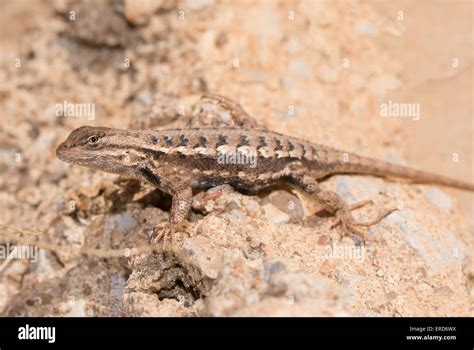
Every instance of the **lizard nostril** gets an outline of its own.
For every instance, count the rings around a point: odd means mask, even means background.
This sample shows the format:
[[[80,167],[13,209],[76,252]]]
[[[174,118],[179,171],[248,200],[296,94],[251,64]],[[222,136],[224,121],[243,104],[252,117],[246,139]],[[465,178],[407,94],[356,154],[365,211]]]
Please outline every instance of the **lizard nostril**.
[[[60,158],[63,151],[67,148],[68,148],[68,145],[63,142],[60,144],[59,144],[56,150],[56,156]]]

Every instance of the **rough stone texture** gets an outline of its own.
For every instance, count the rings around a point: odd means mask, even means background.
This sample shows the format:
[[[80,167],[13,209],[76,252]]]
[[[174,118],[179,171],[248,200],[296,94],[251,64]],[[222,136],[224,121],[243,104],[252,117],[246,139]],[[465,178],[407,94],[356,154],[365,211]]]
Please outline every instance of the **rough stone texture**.
[[[397,206],[398,210],[368,231],[377,241],[366,245],[354,236],[341,238],[337,229],[331,229],[332,219],[307,197],[285,186],[269,189],[257,194],[243,194],[226,185],[195,193],[189,227],[190,236],[176,234],[165,253],[148,251],[137,255],[132,248],[146,247],[152,227],[168,218],[170,197],[135,181],[66,164],[55,158],[55,146],[76,126],[91,124],[123,128],[140,127],[150,120],[154,127],[233,125],[230,114],[211,103],[197,103],[202,92],[215,91],[238,100],[259,123],[280,132],[362,154],[398,162],[472,181],[472,108],[469,81],[472,67],[467,67],[473,44],[440,37],[445,33],[469,33],[470,4],[406,4],[297,1],[289,8],[277,2],[138,1],[90,3],[61,1],[25,7],[25,2],[2,2],[1,57],[0,82],[0,182],[1,224],[44,232],[40,239],[53,245],[53,250],[40,250],[37,261],[14,259],[0,260],[0,314],[43,316],[411,316],[464,316],[473,315],[474,281],[474,228],[472,194],[432,186],[403,184],[369,177],[335,176],[321,185],[337,192],[350,203],[368,199],[375,201],[353,212],[358,220],[367,220],[383,209]],[[379,118],[380,102],[401,96],[410,102],[421,102],[422,116],[420,121]],[[95,103],[95,119],[57,117],[56,103]],[[436,42],[424,40],[423,29],[431,29],[441,15],[445,25]],[[409,15],[403,22],[395,19],[400,7]],[[459,59],[459,68],[450,66],[452,51]],[[76,11],[76,20],[69,19],[71,9]],[[10,241],[0,237],[1,248]]]

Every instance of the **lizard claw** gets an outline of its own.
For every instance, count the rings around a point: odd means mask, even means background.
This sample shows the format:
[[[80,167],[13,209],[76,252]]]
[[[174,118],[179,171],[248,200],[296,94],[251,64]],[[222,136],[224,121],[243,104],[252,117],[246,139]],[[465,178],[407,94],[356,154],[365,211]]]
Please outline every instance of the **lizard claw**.
[[[190,237],[191,237],[190,233],[186,229],[189,222],[183,221],[181,222],[164,222],[157,225],[153,228],[153,234],[150,239],[150,243],[154,244],[158,244],[163,240],[163,248],[166,248],[168,242],[171,250],[173,247],[173,237],[177,232],[181,232]]]
[[[354,234],[361,237],[366,241],[373,241],[376,239],[368,236],[367,232],[361,230],[356,226],[368,227],[377,224],[391,213],[398,209],[397,208],[393,208],[380,213],[377,217],[370,221],[366,222],[357,222],[352,216],[351,211],[343,210],[338,210],[335,215],[337,220],[331,225],[331,229],[339,225],[342,227],[344,233],[349,233]],[[356,207],[352,206],[351,209],[357,208],[370,202],[367,201],[360,205],[357,203]]]
[[[365,241],[372,241],[375,239],[368,236],[367,233],[357,228],[356,226],[359,226],[359,223],[354,220],[351,215],[347,217],[347,214],[343,212],[336,212],[336,219],[334,223],[329,227],[332,229],[341,224],[342,232],[340,239],[342,239],[347,233],[359,236]]]

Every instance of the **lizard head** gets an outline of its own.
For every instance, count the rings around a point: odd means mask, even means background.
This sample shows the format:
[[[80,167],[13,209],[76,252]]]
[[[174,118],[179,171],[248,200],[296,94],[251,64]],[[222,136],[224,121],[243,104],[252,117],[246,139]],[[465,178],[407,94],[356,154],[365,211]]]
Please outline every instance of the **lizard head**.
[[[72,131],[65,141],[60,144],[56,150],[56,156],[61,160],[66,162],[80,165],[112,173],[122,173],[127,172],[128,154],[123,146],[121,148],[119,143],[121,130],[102,127],[82,126]]]

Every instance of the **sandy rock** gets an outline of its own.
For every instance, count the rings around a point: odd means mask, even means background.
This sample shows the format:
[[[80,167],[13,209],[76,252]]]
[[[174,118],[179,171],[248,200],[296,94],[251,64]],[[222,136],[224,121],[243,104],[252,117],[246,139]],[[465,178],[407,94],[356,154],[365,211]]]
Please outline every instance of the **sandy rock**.
[[[358,34],[364,36],[372,36],[376,35],[375,29],[370,21],[361,20],[357,22],[356,25],[355,29]]]
[[[271,204],[267,204],[263,206],[263,208],[267,219],[277,224],[286,223],[290,220],[290,216],[277,208],[273,205]]]
[[[214,4],[214,0],[186,0],[185,2],[187,7],[195,11],[201,10],[208,7],[212,6]]]
[[[433,187],[426,192],[426,196],[427,200],[439,208],[443,210],[447,211],[451,210],[453,204],[452,203],[452,199],[442,191]]]
[[[163,6],[164,0],[126,0],[125,3],[124,15],[127,20],[132,23],[136,25],[143,25],[148,23],[155,12]]]
[[[200,98],[204,92],[217,92],[238,101],[263,127],[296,137],[361,154],[472,181],[471,108],[469,59],[472,50],[462,33],[469,33],[469,4],[412,3],[403,22],[385,16],[393,10],[387,2],[371,2],[362,6],[337,2],[301,1],[292,8],[284,8],[277,2],[254,2],[241,6],[235,2],[158,0],[117,2],[43,1],[26,8],[22,2],[2,2],[6,34],[1,37],[1,79],[0,181],[1,223],[18,230],[34,229],[42,231],[38,237],[46,245],[35,262],[30,259],[0,260],[0,316],[374,316],[472,316],[474,269],[471,194],[425,185],[406,184],[367,176],[338,175],[320,182],[321,189],[335,191],[350,204],[365,200],[374,201],[352,212],[357,220],[368,221],[384,209],[399,208],[367,232],[374,242],[364,242],[333,227],[334,219],[308,197],[282,186],[255,193],[243,193],[229,186],[195,190],[187,233],[177,232],[164,244],[149,245],[155,226],[169,219],[170,197],[141,182],[64,163],[55,158],[54,148],[74,128],[88,124],[124,128],[236,127],[232,113],[214,100]],[[423,117],[418,121],[380,117],[380,99],[421,103]],[[95,104],[95,119],[55,116],[55,105],[64,101]],[[425,27],[436,31],[437,40],[420,47],[426,38]],[[428,25],[441,19],[445,25],[438,28]],[[454,68],[452,52],[456,52],[459,66]],[[1,236],[2,247],[11,240]],[[21,67],[11,64],[19,57]]]

